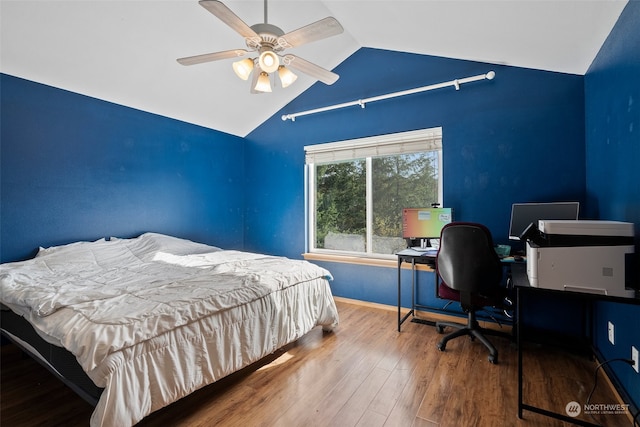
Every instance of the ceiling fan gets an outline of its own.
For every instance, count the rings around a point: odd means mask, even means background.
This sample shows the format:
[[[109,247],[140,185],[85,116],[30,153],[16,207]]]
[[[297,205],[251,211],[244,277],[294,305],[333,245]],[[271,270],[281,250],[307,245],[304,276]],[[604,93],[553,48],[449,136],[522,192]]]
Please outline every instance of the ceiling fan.
[[[277,72],[283,89],[295,81],[297,77],[289,68],[302,72],[328,85],[332,84],[340,77],[332,72],[292,54],[281,54],[285,49],[296,47],[342,33],[344,29],[334,17],[328,17],[285,34],[279,27],[268,23],[267,18],[267,0],[264,0],[264,23],[249,26],[220,1],[210,0],[203,0],[198,3],[245,38],[247,49],[236,49],[181,58],[177,59],[178,63],[185,65],[191,65],[232,58],[244,57],[254,52],[259,56],[252,58],[246,58],[233,63],[233,68],[238,77],[247,80],[252,75],[251,93],[271,92],[270,75]]]

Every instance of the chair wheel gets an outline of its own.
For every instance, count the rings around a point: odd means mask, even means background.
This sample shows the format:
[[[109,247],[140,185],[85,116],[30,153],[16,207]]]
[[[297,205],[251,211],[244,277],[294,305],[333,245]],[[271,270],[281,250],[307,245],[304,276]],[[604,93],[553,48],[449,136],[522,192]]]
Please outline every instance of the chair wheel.
[[[440,325],[436,325],[436,329],[439,334],[443,334],[444,332],[444,326]]]
[[[441,342],[439,342],[438,344],[437,342],[437,347],[440,351],[444,352],[446,348],[446,344]]]
[[[499,363],[498,362],[498,360],[497,356],[489,355],[488,359],[490,363],[495,364]]]

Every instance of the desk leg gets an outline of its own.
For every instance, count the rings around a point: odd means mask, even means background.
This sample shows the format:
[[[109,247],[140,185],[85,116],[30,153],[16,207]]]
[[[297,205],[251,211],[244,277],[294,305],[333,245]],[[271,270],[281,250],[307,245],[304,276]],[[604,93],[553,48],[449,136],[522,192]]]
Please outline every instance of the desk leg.
[[[415,258],[412,258],[412,296],[411,313],[412,311],[414,318],[415,316],[415,288],[416,290],[415,283],[415,279],[416,275],[415,270]]]
[[[399,255],[398,259],[397,274],[397,278],[398,306],[398,332],[402,331],[401,330],[402,319],[401,312],[401,271],[402,259]]]
[[[521,324],[521,298],[520,289],[516,288],[516,336],[518,359],[518,418],[522,420],[523,410],[523,387],[522,346],[521,335],[522,337]]]
[[[412,260],[412,301],[410,310],[403,317],[401,311],[401,275],[402,257],[398,257],[398,295],[398,332],[401,332],[401,326],[407,318],[415,314],[415,302],[414,298],[415,278],[415,262],[416,261]]]

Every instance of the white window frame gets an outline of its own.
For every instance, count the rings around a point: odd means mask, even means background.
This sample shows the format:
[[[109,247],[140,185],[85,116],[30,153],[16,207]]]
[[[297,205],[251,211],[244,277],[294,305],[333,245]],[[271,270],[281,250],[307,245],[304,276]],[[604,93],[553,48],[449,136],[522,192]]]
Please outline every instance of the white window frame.
[[[372,177],[372,158],[379,156],[388,156],[428,151],[438,151],[438,203],[443,206],[443,173],[442,150],[442,127],[433,128],[327,143],[305,146],[305,229],[305,252],[339,255],[372,257],[377,258],[394,258],[389,254],[379,254],[372,252],[373,227],[371,227],[373,218]],[[350,160],[366,159],[367,166],[366,185],[367,232],[364,253],[320,248],[315,248],[315,215],[316,209],[315,202],[316,198],[315,189],[315,164]]]

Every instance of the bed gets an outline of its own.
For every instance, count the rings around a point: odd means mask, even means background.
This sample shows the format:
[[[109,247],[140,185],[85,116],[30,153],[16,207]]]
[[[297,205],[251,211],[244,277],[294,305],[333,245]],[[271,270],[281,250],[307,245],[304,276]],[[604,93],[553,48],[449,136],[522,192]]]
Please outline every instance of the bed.
[[[309,262],[246,252],[227,250],[157,233],[147,233],[132,239],[111,238],[40,249],[33,259],[0,265],[0,294],[2,306],[2,333],[35,357],[95,406],[91,419],[91,426],[133,426],[147,415],[274,352],[319,326],[328,331],[338,325],[338,314],[329,285],[330,272]]]

